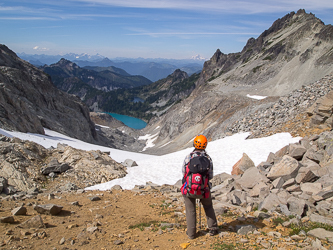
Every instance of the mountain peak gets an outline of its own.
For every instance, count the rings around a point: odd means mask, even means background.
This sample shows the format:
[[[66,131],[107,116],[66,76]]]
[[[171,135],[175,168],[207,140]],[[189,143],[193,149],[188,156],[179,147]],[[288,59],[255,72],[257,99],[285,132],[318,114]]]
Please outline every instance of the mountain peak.
[[[198,54],[191,57],[192,60],[201,60],[199,61],[204,60],[205,60],[207,59],[203,57]]]
[[[58,66],[62,68],[64,67],[73,69],[75,68],[79,68],[79,66],[71,61],[64,58],[61,58],[58,62],[50,66]]]

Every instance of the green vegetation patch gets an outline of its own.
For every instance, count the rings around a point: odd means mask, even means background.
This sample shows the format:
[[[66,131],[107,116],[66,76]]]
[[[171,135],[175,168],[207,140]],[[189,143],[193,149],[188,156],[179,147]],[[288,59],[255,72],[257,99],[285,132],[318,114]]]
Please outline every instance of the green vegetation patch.
[[[234,244],[220,243],[215,243],[210,246],[215,250],[226,250],[243,249],[248,249],[243,247],[242,246],[242,245],[238,243]]]
[[[311,230],[318,228],[322,228],[328,231],[333,231],[333,226],[326,224],[314,222],[307,222],[303,223],[300,223],[299,225],[291,223],[290,227],[292,230],[290,233],[290,235],[298,235],[301,231],[305,231],[306,233]]]
[[[253,73],[255,73],[264,65],[260,65],[252,69]]]
[[[264,60],[272,60],[272,57],[270,56],[266,56],[266,57],[262,59]]]

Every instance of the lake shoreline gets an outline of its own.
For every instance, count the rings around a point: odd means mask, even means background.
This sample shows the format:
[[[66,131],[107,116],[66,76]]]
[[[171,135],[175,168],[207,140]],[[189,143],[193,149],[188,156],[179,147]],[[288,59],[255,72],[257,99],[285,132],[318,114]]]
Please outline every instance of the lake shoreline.
[[[125,115],[117,114],[118,113],[103,112],[107,114],[108,114],[114,118],[122,122],[127,126],[134,129],[139,130],[144,128],[147,126],[147,122],[144,121],[144,120],[137,118]]]

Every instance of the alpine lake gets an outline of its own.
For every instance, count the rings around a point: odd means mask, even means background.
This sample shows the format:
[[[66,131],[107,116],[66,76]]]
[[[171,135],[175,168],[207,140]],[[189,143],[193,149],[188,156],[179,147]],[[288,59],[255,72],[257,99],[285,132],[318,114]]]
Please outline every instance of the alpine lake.
[[[125,115],[122,115],[114,113],[106,113],[112,116],[114,118],[122,122],[127,126],[137,130],[145,128],[147,124],[146,122],[138,118],[133,117]]]

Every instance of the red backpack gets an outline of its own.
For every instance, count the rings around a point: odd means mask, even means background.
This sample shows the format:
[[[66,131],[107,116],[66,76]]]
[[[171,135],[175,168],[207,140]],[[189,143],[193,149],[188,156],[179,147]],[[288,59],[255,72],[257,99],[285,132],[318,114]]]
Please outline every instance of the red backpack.
[[[210,161],[205,154],[194,156],[194,153],[191,153],[191,158],[190,162],[186,166],[185,173],[182,181],[183,183],[181,190],[182,194],[188,196],[186,197],[200,199],[209,197],[208,173],[210,166]]]

